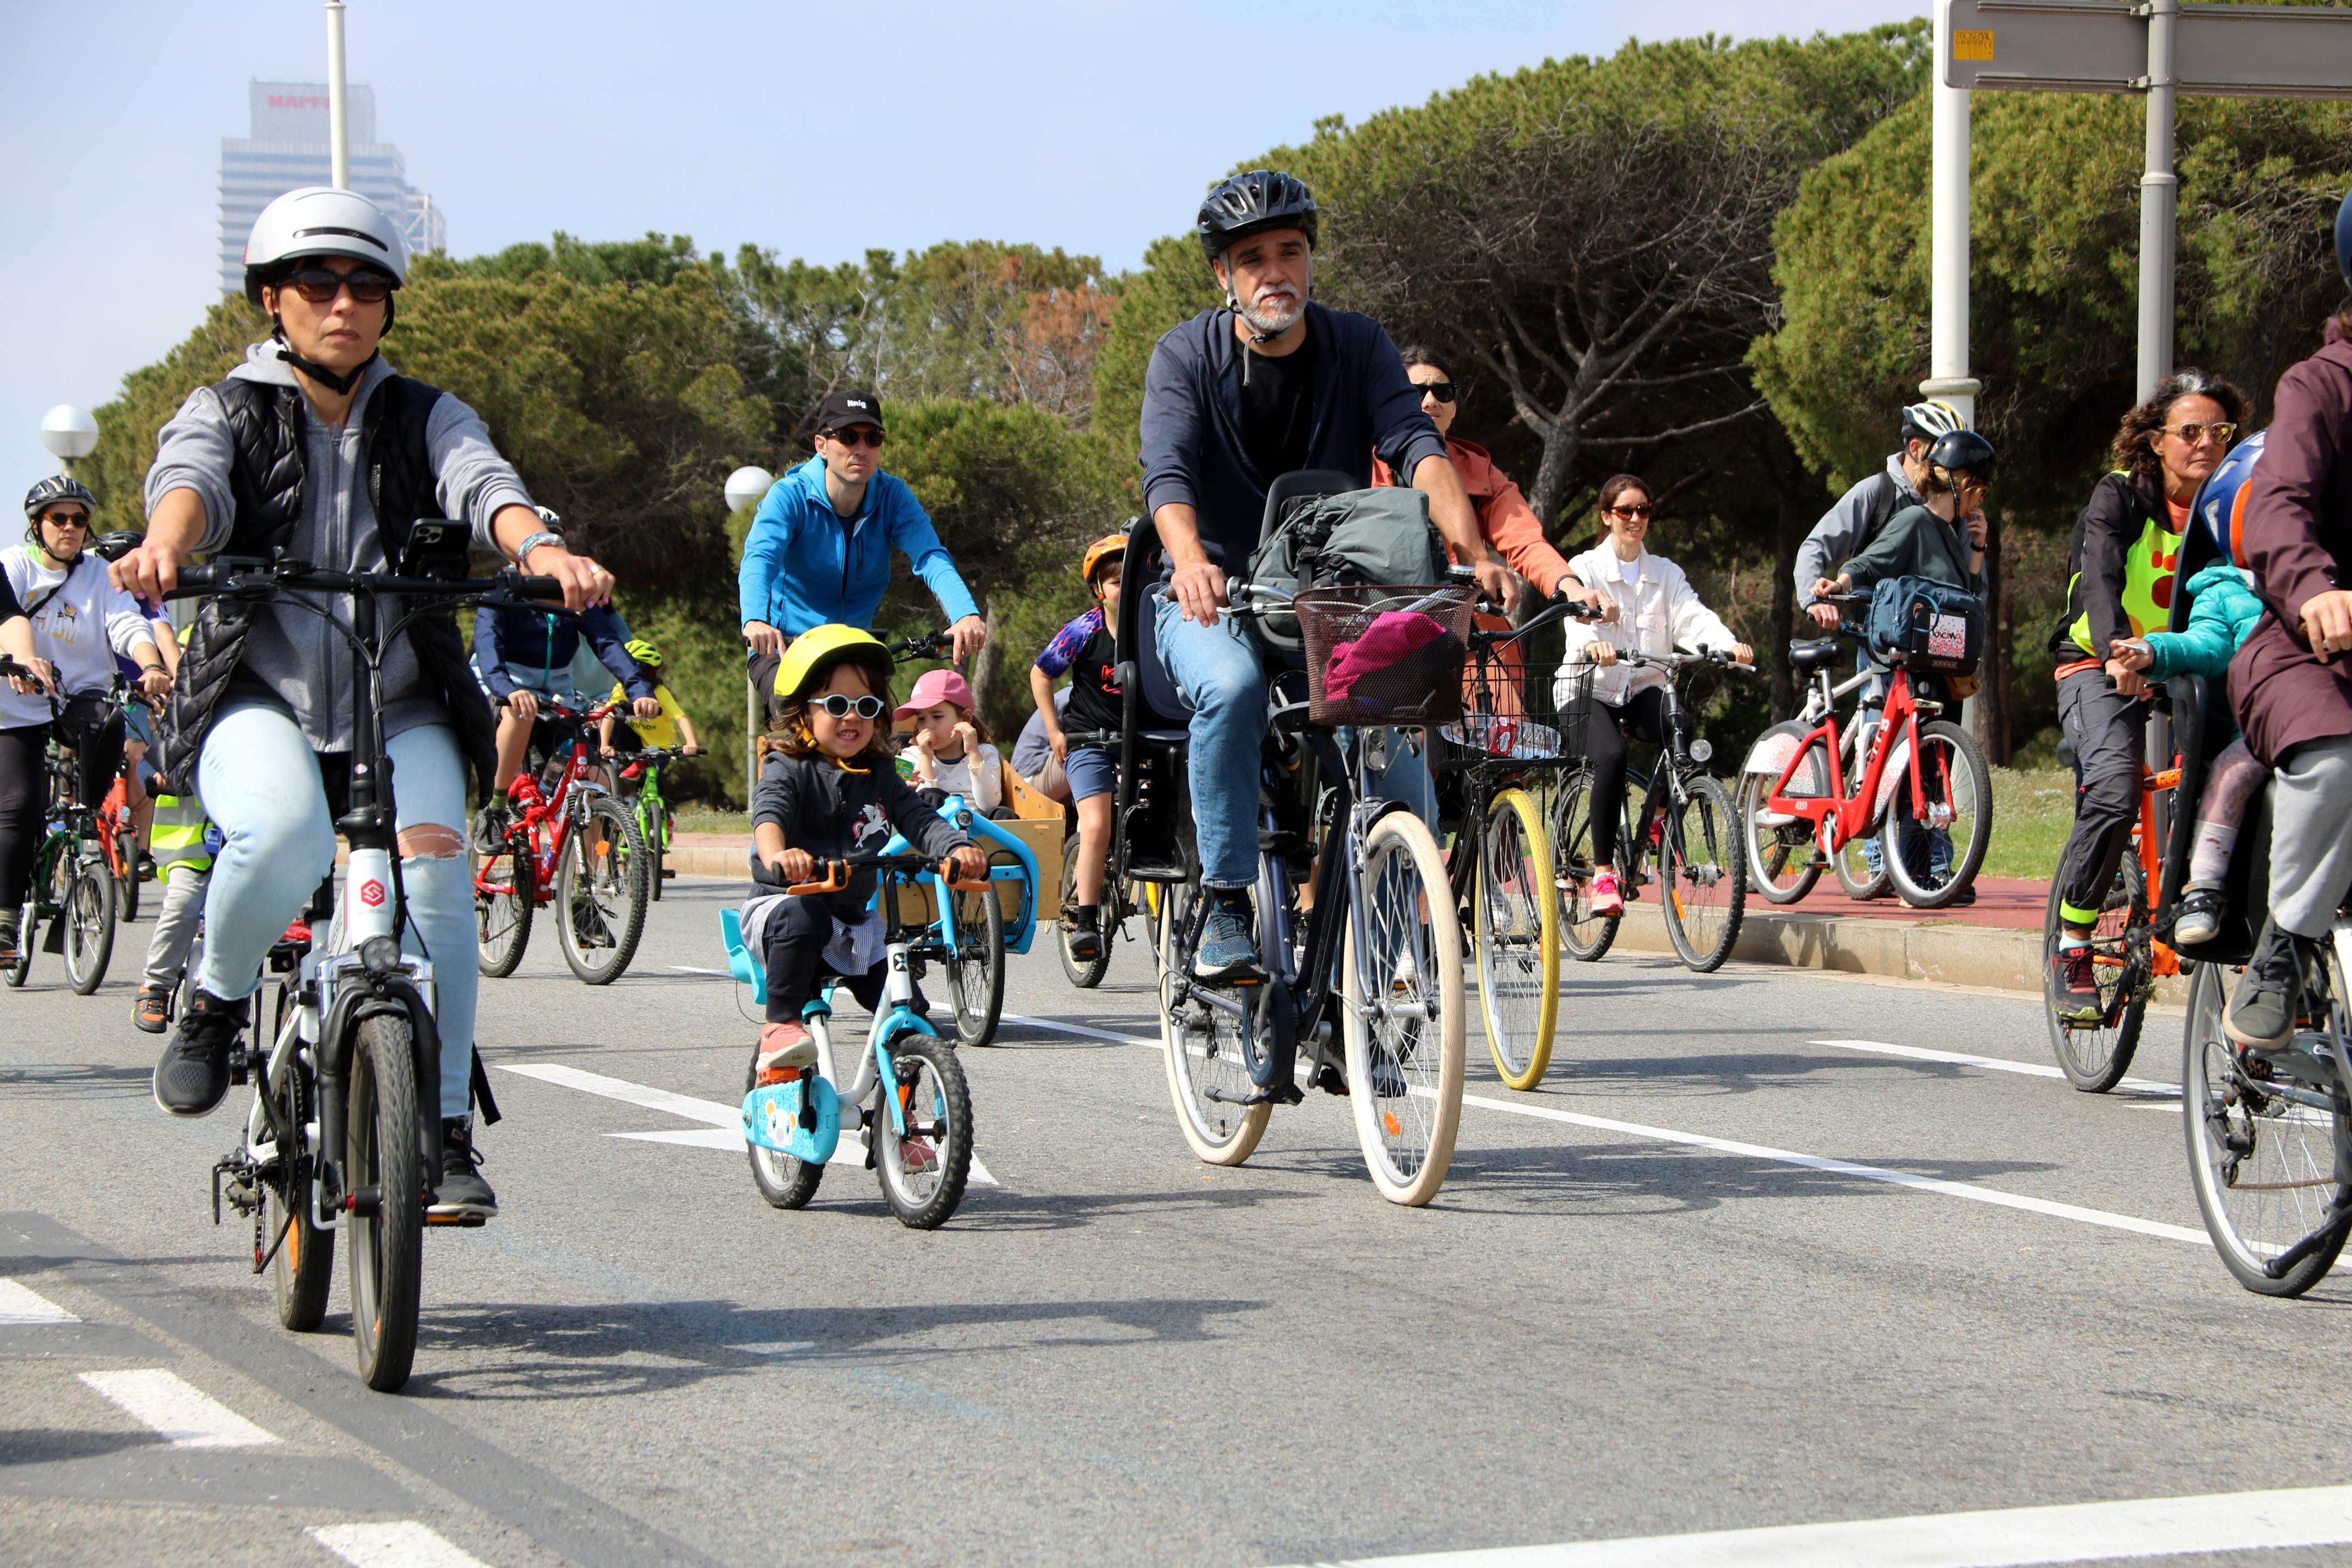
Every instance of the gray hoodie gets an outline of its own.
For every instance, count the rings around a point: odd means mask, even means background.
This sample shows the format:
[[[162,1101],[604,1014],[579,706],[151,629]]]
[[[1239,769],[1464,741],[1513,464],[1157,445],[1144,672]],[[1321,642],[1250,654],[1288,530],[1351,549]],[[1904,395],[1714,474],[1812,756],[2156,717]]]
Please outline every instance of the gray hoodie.
[[[347,752],[352,745],[353,656],[340,633],[290,600],[307,599],[347,620],[349,602],[329,595],[285,595],[255,625],[227,700],[264,700],[293,715],[315,750]],[[306,421],[304,512],[286,547],[289,555],[328,571],[378,572],[390,569],[365,482],[360,416],[378,384],[395,373],[380,354],[363,371],[350,418],[341,429],[331,428],[311,407]],[[435,403],[427,423],[427,447],[444,514],[470,522],[476,549],[497,552],[489,521],[507,504],[532,504],[514,469],[497,451],[480,417],[461,400],[445,394]],[[150,512],[173,489],[194,489],[204,504],[207,526],[196,551],[207,554],[226,546],[236,517],[229,478],[234,459],[232,433],[217,393],[205,386],[194,391],[158,437],[157,458],[146,479],[145,500]],[[451,719],[423,677],[404,637],[386,655],[381,715],[385,737]],[[291,386],[296,379],[273,342],[255,344],[230,378]]]
[[[1860,553],[1872,542],[1874,519],[1882,526],[1900,511],[1920,503],[1920,498],[1905,474],[1899,454],[1888,457],[1885,475],[1871,475],[1850,488],[1820,521],[1798,547],[1792,570],[1798,608],[1812,603],[1812,586],[1821,577],[1835,575],[1837,564]],[[1882,504],[1883,482],[1890,479],[1895,489],[1892,505]]]

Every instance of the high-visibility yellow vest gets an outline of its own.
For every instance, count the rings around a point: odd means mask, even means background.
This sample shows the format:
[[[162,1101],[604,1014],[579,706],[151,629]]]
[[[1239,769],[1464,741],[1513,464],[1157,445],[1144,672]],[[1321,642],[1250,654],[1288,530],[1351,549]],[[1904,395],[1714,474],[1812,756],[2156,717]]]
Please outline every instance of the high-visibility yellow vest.
[[[2135,638],[2168,627],[2179,553],[2186,534],[2170,531],[2162,521],[2152,518],[2145,523],[2141,534],[2126,552],[2126,579],[2119,605]],[[2068,629],[2072,638],[2088,654],[2094,650],[2087,608]],[[2080,572],[2069,584],[2070,597],[2079,592]]]
[[[160,794],[153,799],[155,807],[150,849],[160,874],[172,864],[186,861],[201,870],[209,868],[214,854],[207,842],[209,824],[199,798],[195,795],[179,796]]]

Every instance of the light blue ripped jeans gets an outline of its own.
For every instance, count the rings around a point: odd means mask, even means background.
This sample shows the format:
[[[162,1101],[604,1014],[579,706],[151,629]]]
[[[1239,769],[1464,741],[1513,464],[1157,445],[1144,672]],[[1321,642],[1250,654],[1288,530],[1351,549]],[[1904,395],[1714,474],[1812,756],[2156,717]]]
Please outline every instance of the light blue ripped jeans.
[[[318,756],[288,713],[265,702],[228,704],[205,740],[198,768],[199,795],[226,840],[215,861],[205,903],[205,941],[198,984],[214,996],[235,1000],[257,990],[263,960],[334,866],[336,841]],[[467,1114],[478,981],[470,868],[465,852],[465,767],[451,728],[436,724],[408,731],[389,741],[398,831],[439,825],[456,835],[457,852],[447,856],[406,856],[401,861],[410,918],[403,934],[404,951],[432,959],[437,993],[436,1021],[442,1042],[441,1107],[445,1118]]]

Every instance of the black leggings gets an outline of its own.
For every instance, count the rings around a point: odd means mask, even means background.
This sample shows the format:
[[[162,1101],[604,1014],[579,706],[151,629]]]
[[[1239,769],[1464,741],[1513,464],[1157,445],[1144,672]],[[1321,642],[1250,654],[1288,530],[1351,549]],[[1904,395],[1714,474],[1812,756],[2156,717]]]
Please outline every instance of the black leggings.
[[[45,723],[0,731],[0,910],[13,914],[24,903],[34,860],[42,838],[47,792],[45,757],[51,725]]]
[[[790,897],[768,921],[763,936],[762,965],[767,983],[766,1022],[799,1022],[808,1002],[815,995],[824,973],[820,958],[834,931],[834,916],[822,897]],[[879,1006],[885,993],[888,962],[887,956],[865,974],[842,977],[859,1005],[871,1013]],[[915,1012],[928,1016],[928,1005],[918,984],[912,1006]]]
[[[1593,775],[1590,806],[1595,863],[1608,863],[1615,854],[1625,803],[1629,738],[1662,746],[1665,742],[1664,689],[1652,687],[1633,694],[1621,708],[1595,700],[1586,727],[1585,753],[1592,764]]]

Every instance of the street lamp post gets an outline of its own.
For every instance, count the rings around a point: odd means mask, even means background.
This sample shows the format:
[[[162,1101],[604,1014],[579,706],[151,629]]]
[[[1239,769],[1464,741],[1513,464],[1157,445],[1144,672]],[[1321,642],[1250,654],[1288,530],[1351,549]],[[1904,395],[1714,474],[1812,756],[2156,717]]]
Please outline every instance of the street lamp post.
[[[767,469],[747,465],[732,471],[724,483],[723,495],[730,514],[756,504],[774,483],[774,478]],[[758,740],[760,729],[761,695],[747,675],[746,687],[746,805],[748,812],[758,781]]]
[[[61,460],[68,476],[75,474],[75,465],[94,450],[99,439],[99,427],[91,413],[74,405],[62,404],[48,410],[41,423],[41,439],[46,449]]]

